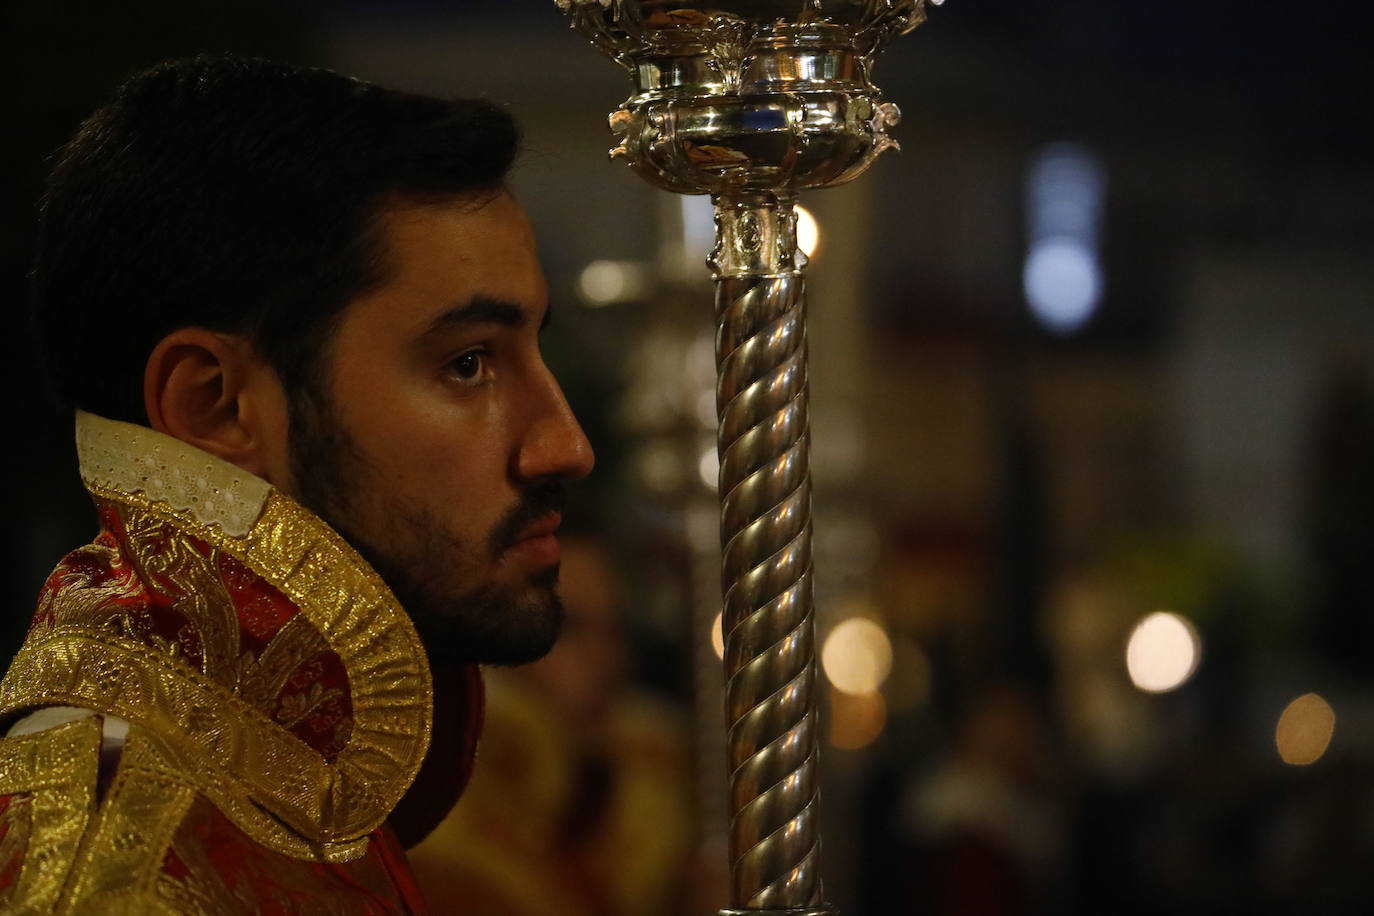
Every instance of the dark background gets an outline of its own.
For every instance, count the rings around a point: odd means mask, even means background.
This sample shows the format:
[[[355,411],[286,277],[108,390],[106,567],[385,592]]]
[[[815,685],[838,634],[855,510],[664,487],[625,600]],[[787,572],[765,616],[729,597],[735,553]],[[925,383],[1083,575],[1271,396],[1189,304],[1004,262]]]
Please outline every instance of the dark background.
[[[817,561],[822,634],[856,601],[907,649],[888,684],[886,728],[861,748],[828,750],[827,869],[833,896],[850,913],[1359,913],[1374,907],[1366,866],[1374,852],[1374,538],[1374,177],[1369,63],[1374,7],[1352,0],[1296,5],[951,0],[882,57],[875,79],[903,109],[902,146],[853,186],[812,196],[826,245],[813,266],[817,482],[817,531],[831,525],[839,545]],[[596,444],[601,463],[582,500],[638,572],[633,634],[654,686],[690,705],[692,610],[690,512],[710,495],[652,467],[694,466],[699,430],[645,420],[635,392],[680,372],[663,357],[688,352],[711,320],[705,285],[662,281],[632,303],[583,310],[574,284],[592,259],[652,262],[674,206],[605,159],[604,117],[628,92],[621,73],[569,32],[551,1],[239,3],[6,3],[3,56],[9,69],[0,240],[11,430],[3,481],[10,513],[4,651],[18,645],[39,584],[59,555],[92,536],[93,518],[76,476],[68,416],[47,398],[27,334],[24,301],[36,201],[51,154],[123,78],[165,57],[215,50],[279,57],[437,94],[483,94],[510,104],[527,129],[527,152],[515,182],[536,223],[559,317],[549,352]],[[1105,287],[1099,310],[1074,334],[1054,334],[1029,317],[1020,280],[1027,241],[1022,187],[1030,158],[1057,140],[1093,151],[1107,178],[1100,245]],[[1202,663],[1188,684],[1159,696],[1133,690],[1122,663],[1125,638],[1138,618],[1159,608],[1185,615],[1201,633]],[[1286,702],[1316,691],[1336,710],[1334,739],[1320,761],[1295,768],[1279,760],[1273,731]]]

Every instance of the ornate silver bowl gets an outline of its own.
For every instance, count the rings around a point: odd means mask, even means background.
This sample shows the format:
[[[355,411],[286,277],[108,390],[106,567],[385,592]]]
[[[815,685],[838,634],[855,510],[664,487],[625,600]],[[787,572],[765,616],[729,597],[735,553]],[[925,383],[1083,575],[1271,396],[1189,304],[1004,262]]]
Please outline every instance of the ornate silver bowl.
[[[652,183],[674,192],[722,194],[751,191],[795,190],[838,184],[856,177],[885,149],[894,144],[885,131],[899,119],[898,107],[884,100],[870,77],[874,59],[891,38],[923,22],[925,0],[572,0],[557,0],[579,30],[630,72],[635,86],[632,96],[610,118],[612,128],[623,140],[611,155],[625,158]]]

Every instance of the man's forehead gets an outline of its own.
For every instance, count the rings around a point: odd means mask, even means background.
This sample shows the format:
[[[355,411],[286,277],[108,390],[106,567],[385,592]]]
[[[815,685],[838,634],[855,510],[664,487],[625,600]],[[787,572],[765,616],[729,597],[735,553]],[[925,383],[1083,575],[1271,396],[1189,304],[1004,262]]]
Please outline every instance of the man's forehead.
[[[386,280],[357,304],[378,306],[389,322],[398,322],[423,335],[481,324],[514,326],[526,323],[539,324],[546,322],[547,289],[534,247],[533,235],[522,209],[509,195],[503,194],[476,207],[471,203],[402,205],[390,208],[381,218],[388,265]]]
[[[386,207],[378,215],[385,239],[393,246],[403,250],[393,252],[402,256],[410,249],[429,251],[444,245],[455,245],[454,253],[462,257],[470,251],[474,255],[487,249],[504,247],[532,252],[535,248],[532,228],[524,211],[508,194],[503,193],[494,197],[476,200],[466,199],[435,203],[402,203]]]

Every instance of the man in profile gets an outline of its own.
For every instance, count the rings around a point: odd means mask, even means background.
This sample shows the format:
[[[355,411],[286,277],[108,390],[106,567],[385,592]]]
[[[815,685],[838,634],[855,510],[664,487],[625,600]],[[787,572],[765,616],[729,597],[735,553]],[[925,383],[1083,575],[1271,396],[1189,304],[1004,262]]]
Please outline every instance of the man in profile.
[[[45,192],[32,286],[36,322],[56,389],[74,407],[81,472],[101,520],[96,540],[63,558],[43,588],[28,636],[0,687],[0,911],[116,913],[259,912],[401,913],[422,911],[400,843],[417,841],[451,806],[470,766],[482,702],[476,664],[530,662],[551,647],[562,619],[556,586],[563,484],[591,471],[592,451],[540,354],[539,335],[548,318],[547,294],[527,219],[502,184],[517,144],[510,117],[483,101],[445,101],[395,92],[322,71],[233,58],[200,58],[161,65],[127,82],[63,149]]]

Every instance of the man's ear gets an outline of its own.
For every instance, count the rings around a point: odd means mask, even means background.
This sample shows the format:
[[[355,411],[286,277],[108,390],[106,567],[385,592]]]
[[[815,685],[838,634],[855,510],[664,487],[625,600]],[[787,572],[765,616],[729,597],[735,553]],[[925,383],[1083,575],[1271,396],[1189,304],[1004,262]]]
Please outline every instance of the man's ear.
[[[243,337],[190,326],[171,332],[156,345],[145,366],[144,387],[145,408],[152,427],[281,486],[286,482],[278,479],[286,472],[286,414],[284,393],[275,373]]]

